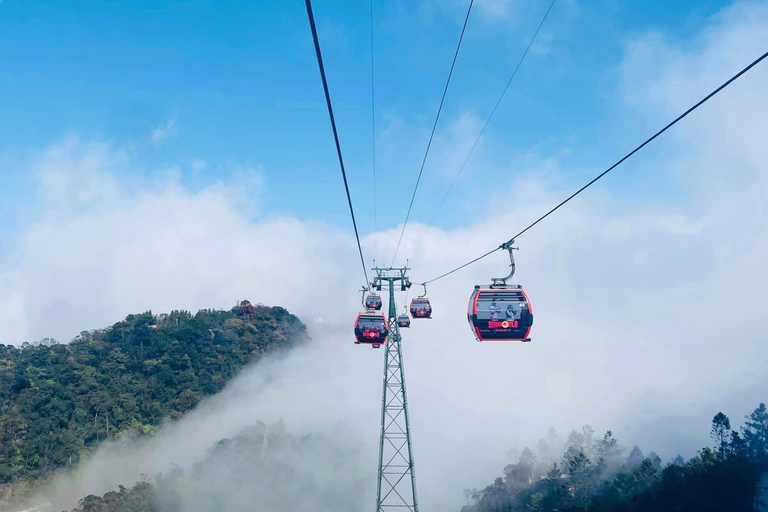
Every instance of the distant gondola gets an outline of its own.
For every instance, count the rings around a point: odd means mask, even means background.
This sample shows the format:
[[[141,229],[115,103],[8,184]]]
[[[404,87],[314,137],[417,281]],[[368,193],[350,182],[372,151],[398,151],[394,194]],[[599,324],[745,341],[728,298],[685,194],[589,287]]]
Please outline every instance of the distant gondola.
[[[410,326],[410,318],[407,314],[403,314],[403,315],[398,316],[397,320],[398,322],[398,326],[401,328],[409,328]]]
[[[369,294],[365,299],[364,304],[365,308],[372,310],[378,310],[377,311],[381,309],[383,304],[382,300],[380,296],[376,294]]]
[[[414,319],[420,318],[424,318],[428,319],[431,318],[432,308],[430,302],[427,298],[415,298],[411,300],[410,309],[410,313]]]
[[[372,345],[373,348],[378,348],[386,342],[389,333],[387,323],[385,317],[380,314],[361,313],[357,316],[354,329],[355,339],[355,344],[365,344]]]

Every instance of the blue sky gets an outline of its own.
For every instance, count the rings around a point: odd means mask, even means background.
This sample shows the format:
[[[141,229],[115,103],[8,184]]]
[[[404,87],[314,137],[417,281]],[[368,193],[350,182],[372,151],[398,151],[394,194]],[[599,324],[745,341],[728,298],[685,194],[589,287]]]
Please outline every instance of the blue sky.
[[[349,221],[303,3],[297,2],[163,2],[80,2],[75,5],[7,0],[0,5],[0,46],[3,50],[0,83],[0,179],[7,228],[25,223],[25,199],[35,187],[28,163],[37,152],[70,134],[128,149],[132,163],[130,174],[154,178],[175,165],[182,183],[194,190],[219,180],[230,181],[235,170],[259,169],[265,182],[259,197],[261,215],[287,215],[320,219],[348,228]],[[511,163],[522,153],[557,155],[572,169],[563,179],[576,182],[605,166],[653,128],[626,122],[625,108],[616,91],[616,71],[626,42],[639,33],[658,30],[684,45],[725,2],[599,2],[587,4],[558,0],[540,35],[437,224],[446,227],[460,226],[490,184],[507,181],[518,170]],[[393,227],[402,222],[464,16],[464,2],[374,2],[379,227]],[[373,231],[370,84],[369,8],[366,2],[316,2],[315,9],[354,200],[363,232]],[[478,124],[456,125],[464,114],[480,124],[489,112],[549,2],[478,2],[470,20],[437,134],[438,141],[455,126],[459,137],[470,138],[479,128]],[[448,142],[433,148],[414,210],[414,220],[428,221],[456,168],[444,157]],[[611,182],[618,191],[625,185],[636,194],[638,183],[628,171]],[[166,137],[153,143],[152,130],[171,123]]]

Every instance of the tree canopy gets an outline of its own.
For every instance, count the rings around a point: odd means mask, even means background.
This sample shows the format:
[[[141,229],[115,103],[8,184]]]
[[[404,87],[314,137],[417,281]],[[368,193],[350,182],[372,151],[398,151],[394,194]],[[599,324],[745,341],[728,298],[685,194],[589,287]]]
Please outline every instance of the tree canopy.
[[[651,451],[646,457],[638,446],[634,446],[625,459],[621,457],[622,449],[610,430],[602,438],[592,439],[593,428],[586,426],[580,432],[572,431],[563,446],[553,442],[555,436],[551,433],[537,445],[538,456],[526,447],[515,463],[506,466],[503,476],[484,489],[466,491],[470,501],[461,512],[529,512],[540,511],[579,512],[666,512],[689,510],[735,512],[752,512],[758,478],[768,470],[768,415],[763,403],[748,417],[740,432],[732,430],[729,418],[721,412],[713,418],[711,434],[716,446],[703,448],[687,463],[679,455],[663,468],[661,458]],[[562,457],[553,457],[555,452],[562,453]]]
[[[0,344],[0,484],[44,477],[56,469],[77,464],[83,454],[105,439],[127,434],[150,435],[165,421],[171,421],[194,407],[205,396],[215,394],[246,365],[269,353],[289,348],[308,339],[305,324],[282,307],[253,306],[244,301],[232,310],[200,310],[194,315],[184,310],[156,316],[149,312],[132,315],[106,329],[82,333],[68,344],[59,344],[48,338],[39,343],[17,347]]]
[[[516,462],[504,468],[503,475],[486,488],[465,492],[471,502],[461,512],[677,512],[693,510],[715,512],[752,512],[758,478],[766,469],[763,441],[768,433],[768,424],[765,420],[765,407],[762,403],[747,419],[740,432],[730,430],[730,420],[721,412],[713,418],[712,430],[715,446],[702,448],[688,463],[679,456],[665,466],[653,451],[646,455],[635,445],[625,457],[621,446],[611,431],[596,437],[591,426],[571,432],[564,443],[553,430],[538,443],[535,451],[527,447],[516,453]],[[288,433],[281,422],[268,427],[261,422],[230,439],[221,440],[211,448],[207,457],[186,473],[177,467],[150,480],[146,479],[129,489],[122,486],[102,496],[91,495],[83,498],[72,512],[125,512],[234,511],[253,507],[268,510],[358,510],[366,505],[360,490],[368,477],[360,470],[359,447],[326,442],[311,435],[295,436]]]

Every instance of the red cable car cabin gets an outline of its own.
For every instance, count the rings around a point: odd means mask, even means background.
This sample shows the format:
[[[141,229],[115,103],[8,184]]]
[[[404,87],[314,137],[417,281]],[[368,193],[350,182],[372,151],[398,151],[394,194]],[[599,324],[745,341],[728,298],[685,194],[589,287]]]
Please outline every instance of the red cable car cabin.
[[[384,315],[378,314],[368,314],[362,313],[357,316],[355,323],[354,332],[356,340],[354,344],[368,344],[375,348],[379,348],[382,344],[386,343],[387,337],[389,333],[387,323]]]
[[[410,306],[410,312],[413,318],[431,318],[432,310],[430,302],[427,298],[416,298],[412,300]]]
[[[380,296],[375,294],[369,294],[365,300],[364,305],[366,309],[377,310],[377,311],[381,309],[383,304],[382,300]]]
[[[530,341],[529,335],[533,322],[532,308],[524,290],[518,286],[476,286],[469,300],[468,319],[476,339],[481,342],[488,341],[506,342],[517,341]]]
[[[404,314],[399,316],[398,316],[397,320],[398,322],[398,326],[402,328],[409,328],[410,326],[410,318],[408,315]]]

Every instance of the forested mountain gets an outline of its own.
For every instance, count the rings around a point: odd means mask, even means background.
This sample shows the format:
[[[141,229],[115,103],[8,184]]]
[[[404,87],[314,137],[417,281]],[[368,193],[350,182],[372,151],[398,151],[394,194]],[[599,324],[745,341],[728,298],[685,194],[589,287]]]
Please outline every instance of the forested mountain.
[[[714,446],[703,449],[687,463],[680,457],[665,465],[652,451],[646,457],[636,445],[627,454],[610,431],[598,437],[588,425],[580,431],[572,431],[565,442],[553,431],[533,449],[526,448],[516,456],[517,462],[506,467],[502,476],[486,489],[467,491],[473,503],[462,508],[463,512],[752,512],[757,481],[768,465],[768,413],[762,403],[748,418],[741,431],[731,430],[729,420],[722,412],[715,416],[711,430]],[[336,510],[341,512],[358,510],[366,506],[367,493],[361,492],[370,476],[370,466],[356,455],[361,447],[339,443],[339,436],[329,440],[310,435],[298,436],[287,433],[282,423],[268,427],[261,423],[230,439],[224,439],[212,447],[207,457],[187,472],[175,467],[151,480],[147,478],[129,488],[122,486],[102,496],[90,495],[83,498],[74,512],[224,512],[240,510],[284,510],[297,511]]]
[[[252,306],[246,302],[228,311],[202,310],[194,315],[182,310],[159,316],[149,312],[130,316],[106,329],[83,333],[66,345],[50,341],[19,347],[0,345],[0,485],[36,479],[76,463],[102,440],[127,435],[151,435],[165,421],[173,421],[198,403],[205,396],[218,392],[243,366],[271,352],[283,350],[308,340],[305,325],[281,307]],[[680,457],[665,465],[652,451],[646,456],[638,446],[625,451],[610,431],[599,437],[588,427],[572,432],[564,441],[553,431],[532,450],[526,447],[489,487],[468,492],[469,503],[461,512],[613,512],[752,511],[757,480],[768,471],[768,409],[761,403],[737,431],[722,412],[714,416],[710,432],[715,446],[704,448],[687,462]],[[281,425],[258,424],[230,439],[221,440],[203,460],[185,473],[178,468],[128,487],[120,487],[102,497],[93,495],[83,498],[76,512],[191,512],[240,510],[250,506],[271,510],[359,510],[369,468],[360,466],[359,448],[307,436],[293,436]]]
[[[102,440],[130,433],[150,436],[163,421],[176,418],[192,408],[205,396],[215,394],[244,366],[268,353],[287,348],[307,340],[306,326],[282,307],[253,306],[244,301],[230,311],[202,310],[193,315],[183,310],[157,316],[149,312],[128,317],[106,329],[82,333],[68,344],[58,344],[51,340],[32,345],[25,343],[21,348],[0,344],[0,484],[43,477],[58,468],[75,465],[83,454]]]
[[[715,446],[704,448],[687,463],[679,456],[665,467],[657,455],[651,452],[646,457],[636,445],[626,456],[610,430],[596,439],[592,429],[586,425],[581,432],[572,431],[564,443],[559,442],[554,431],[537,445],[535,452],[526,447],[517,457],[517,462],[504,468],[504,475],[483,490],[466,491],[471,502],[461,512],[532,512],[536,511],[579,512],[682,512],[686,511],[749,512],[753,510],[757,481],[768,469],[768,412],[764,403],[747,417],[741,431],[731,430],[730,419],[721,412],[714,417],[710,433]]]

